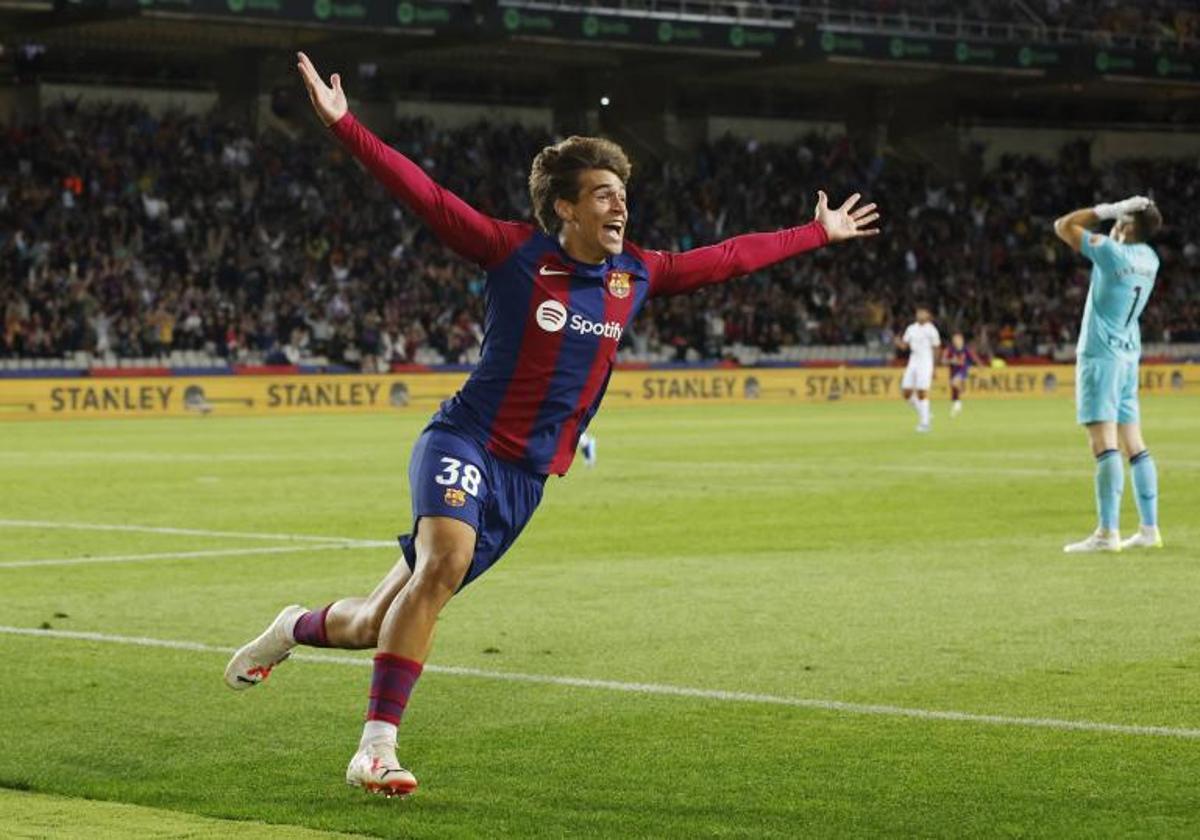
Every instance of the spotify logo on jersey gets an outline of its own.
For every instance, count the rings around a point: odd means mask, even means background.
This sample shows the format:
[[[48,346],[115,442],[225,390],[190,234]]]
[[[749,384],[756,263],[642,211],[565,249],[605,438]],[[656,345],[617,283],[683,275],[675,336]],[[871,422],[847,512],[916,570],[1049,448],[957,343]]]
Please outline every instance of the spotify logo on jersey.
[[[555,300],[547,300],[538,306],[535,316],[537,325],[549,332],[558,332],[564,328],[567,318],[567,310],[561,303]]]
[[[610,339],[619,342],[623,332],[623,325],[615,320],[604,322],[590,321],[578,313],[570,314],[569,323],[570,331],[583,336],[594,336]],[[563,304],[555,300],[546,300],[538,306],[535,315],[536,324],[544,330],[553,333],[561,331],[568,325],[568,311]]]

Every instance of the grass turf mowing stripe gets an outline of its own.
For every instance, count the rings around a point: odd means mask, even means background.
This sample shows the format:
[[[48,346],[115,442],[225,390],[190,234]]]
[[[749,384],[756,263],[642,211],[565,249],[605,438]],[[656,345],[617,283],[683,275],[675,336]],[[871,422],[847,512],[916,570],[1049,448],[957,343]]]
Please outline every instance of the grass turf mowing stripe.
[[[424,670],[433,673],[517,682],[727,702],[786,706],[859,715],[902,717],[913,719],[1138,736],[1200,740],[1200,729],[1189,728],[1001,715],[859,703],[648,683],[634,683],[562,676],[495,671],[464,667],[427,665]],[[0,634],[150,647],[211,653],[232,654],[235,648],[185,641],[123,636],[91,632],[47,630],[0,625]],[[292,659],[319,663],[371,667],[372,661],[368,658],[322,654],[294,654]]]
[[[11,568],[25,568],[47,566],[65,566],[102,563],[114,563],[174,559],[188,559],[305,552],[313,552],[331,550],[340,550],[364,547],[356,543],[320,543],[297,546],[280,546],[274,547],[221,549],[127,555],[90,556],[71,558],[38,559],[0,562],[0,569]]]
[[[130,837],[219,838],[226,840],[337,840],[367,836],[315,830],[291,824],[277,824],[254,821],[221,819],[184,812],[123,803],[57,796],[0,789],[0,812],[4,813],[3,837],[21,840],[86,837],[90,840],[123,840]]]
[[[365,547],[395,547],[394,541],[366,540],[344,537],[295,534],[279,534],[152,526],[32,520],[0,519],[0,527],[74,530],[111,531],[209,537],[222,537],[280,541],[302,541],[320,543],[332,542]]]

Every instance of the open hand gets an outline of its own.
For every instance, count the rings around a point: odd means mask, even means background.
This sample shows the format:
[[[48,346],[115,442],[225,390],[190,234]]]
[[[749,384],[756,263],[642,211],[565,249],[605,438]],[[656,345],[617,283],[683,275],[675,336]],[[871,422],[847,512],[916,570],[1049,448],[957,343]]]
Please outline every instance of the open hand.
[[[334,73],[330,78],[331,86],[324,83],[308,56],[303,52],[297,52],[297,67],[305,84],[310,99],[314,108],[324,125],[329,126],[338,121],[348,110],[347,98],[342,88],[340,74]]]
[[[830,243],[851,239],[876,235],[880,232],[878,227],[869,227],[880,218],[875,203],[870,203],[855,210],[855,206],[861,197],[859,193],[852,194],[838,209],[830,209],[827,195],[822,191],[818,191],[818,199],[815,216],[816,221],[820,222],[825,229]]]

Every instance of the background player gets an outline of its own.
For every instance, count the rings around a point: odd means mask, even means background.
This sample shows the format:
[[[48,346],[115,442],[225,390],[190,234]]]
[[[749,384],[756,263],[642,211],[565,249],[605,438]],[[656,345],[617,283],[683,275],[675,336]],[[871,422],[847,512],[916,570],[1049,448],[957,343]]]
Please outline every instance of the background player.
[[[962,393],[965,387],[969,372],[970,366],[982,366],[982,363],[974,351],[966,344],[963,332],[955,332],[952,336],[951,345],[945,348],[943,352],[943,362],[950,367],[951,417],[956,417],[962,412]]]
[[[1095,491],[1099,522],[1096,531],[1085,540],[1064,546],[1066,552],[1118,551],[1122,548],[1162,547],[1157,520],[1157,476],[1155,464],[1142,438],[1139,419],[1138,369],[1141,347],[1139,319],[1153,290],[1160,259],[1147,243],[1162,226],[1162,216],[1152,200],[1138,195],[1119,202],[1076,210],[1057,219],[1053,227],[1058,238],[1094,263],[1077,345],[1076,394],[1078,422],[1086,427],[1096,463]],[[1141,526],[1138,533],[1122,543],[1119,536],[1119,512],[1124,478],[1118,443],[1129,458]],[[1115,220],[1109,235],[1091,233],[1089,229],[1106,220]]]
[[[911,404],[918,416],[917,432],[925,433],[931,430],[931,412],[929,396],[934,374],[935,350],[941,344],[939,332],[931,320],[931,314],[927,307],[917,307],[916,319],[896,342],[897,346],[909,352],[909,358],[902,380],[902,397]]]
[[[485,268],[485,339],[479,364],[461,390],[444,404],[415,444],[409,465],[414,533],[400,538],[403,557],[369,597],[343,598],[318,611],[286,607],[262,635],[240,649],[226,667],[225,680],[235,690],[262,682],[295,645],[377,649],[364,731],[346,774],[347,783],[390,795],[410,793],[418,783],[395,757],[397,727],[431,648],[437,616],[453,595],[500,559],[537,509],[548,474],[564,474],[606,388],[622,333],[649,297],[680,293],[748,273],[828,243],[877,234],[875,204],[855,209],[858,194],[834,210],[820,192],[814,222],[776,232],[746,235],[683,253],[650,252],[626,241],[628,160],[618,145],[598,138],[573,137],[541,150],[532,164],[529,186],[537,224],[498,221],[482,214],[434,182],[417,165],[379,140],[351,115],[337,73],[327,86],[302,52],[297,63],[318,117],[354,156],[453,250]]]

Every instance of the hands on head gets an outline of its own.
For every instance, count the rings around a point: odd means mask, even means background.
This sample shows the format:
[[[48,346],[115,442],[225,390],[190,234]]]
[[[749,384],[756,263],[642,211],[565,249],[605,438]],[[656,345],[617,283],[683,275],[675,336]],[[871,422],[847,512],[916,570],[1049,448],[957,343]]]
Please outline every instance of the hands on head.
[[[1145,210],[1154,203],[1150,198],[1143,196],[1133,196],[1117,202],[1097,204],[1093,209],[1099,219],[1106,220],[1123,219]]]
[[[827,195],[822,191],[818,191],[818,199],[815,216],[816,221],[820,222],[825,229],[830,243],[851,239],[877,235],[880,231],[878,227],[870,227],[880,216],[874,202],[855,209],[855,206],[862,196],[858,193],[854,193],[839,207],[833,210],[829,207]]]
[[[332,74],[329,86],[322,80],[308,56],[303,52],[297,52],[297,67],[302,77],[314,109],[325,126],[329,126],[338,121],[348,110],[347,98],[342,88],[340,75],[336,73]]]

